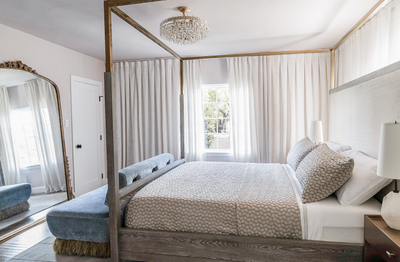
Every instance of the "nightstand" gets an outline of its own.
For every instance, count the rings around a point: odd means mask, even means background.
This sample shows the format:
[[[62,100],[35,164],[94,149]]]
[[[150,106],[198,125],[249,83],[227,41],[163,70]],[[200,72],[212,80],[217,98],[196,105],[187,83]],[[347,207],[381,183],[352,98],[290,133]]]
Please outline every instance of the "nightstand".
[[[386,223],[380,215],[364,215],[364,261],[372,261],[376,262],[381,261],[400,261],[400,231],[389,228]]]

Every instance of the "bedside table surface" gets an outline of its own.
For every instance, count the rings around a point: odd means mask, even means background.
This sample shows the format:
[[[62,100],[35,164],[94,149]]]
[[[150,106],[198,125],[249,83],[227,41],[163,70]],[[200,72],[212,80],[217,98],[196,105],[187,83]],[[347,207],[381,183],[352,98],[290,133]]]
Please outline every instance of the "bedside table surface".
[[[364,261],[373,261],[400,262],[400,231],[392,229],[389,227],[380,215],[365,215],[364,227]]]
[[[375,225],[391,240],[399,246],[400,246],[400,230],[391,229],[386,223],[381,216],[367,216],[368,219]]]

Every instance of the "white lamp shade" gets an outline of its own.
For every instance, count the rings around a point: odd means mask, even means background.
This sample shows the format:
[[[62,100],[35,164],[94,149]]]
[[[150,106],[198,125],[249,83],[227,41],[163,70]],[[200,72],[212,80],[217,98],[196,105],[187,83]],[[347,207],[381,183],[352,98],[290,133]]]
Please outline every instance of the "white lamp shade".
[[[311,121],[311,124],[309,132],[309,139],[315,143],[323,142],[323,136],[322,121],[314,120],[316,121]]]
[[[381,129],[380,144],[378,160],[378,168],[377,172],[378,176],[394,179],[400,179],[400,124],[392,123],[385,123],[381,125]]]

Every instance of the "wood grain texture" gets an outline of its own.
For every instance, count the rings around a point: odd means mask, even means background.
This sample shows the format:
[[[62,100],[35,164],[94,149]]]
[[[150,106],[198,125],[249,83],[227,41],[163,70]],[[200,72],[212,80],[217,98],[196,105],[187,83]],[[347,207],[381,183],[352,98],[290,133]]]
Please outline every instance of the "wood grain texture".
[[[129,5],[145,3],[157,2],[162,1],[166,1],[164,0],[108,0],[108,3],[110,7],[117,6]]]
[[[124,197],[129,194],[135,193],[148,184],[175,168],[185,163],[185,159],[181,159],[181,160],[174,161],[173,163],[155,172],[150,174],[143,178],[138,180],[123,188],[119,190],[119,197],[120,199]]]
[[[169,47],[166,45],[156,37],[143,27],[130,17],[120,9],[117,7],[113,7],[112,6],[111,11],[127,23],[136,29],[148,38],[175,57],[179,59],[181,59],[181,57],[174,51]]]
[[[184,159],[185,157],[185,140],[184,123],[184,96],[182,93],[180,96],[180,133],[181,151],[181,159]]]
[[[120,227],[121,219],[120,215],[119,186],[119,178],[118,174],[115,174],[114,157],[113,122],[113,113],[114,105],[113,100],[115,89],[113,88],[114,82],[113,77],[114,77],[112,72],[104,72],[105,84],[105,101],[106,123],[106,133],[107,163],[108,190],[109,202],[109,212],[110,234],[110,241],[111,255],[112,261],[119,262],[118,241],[118,231]]]
[[[362,261],[363,251],[362,245],[300,240],[281,239],[239,236],[208,234],[190,233],[144,230],[125,228],[121,228],[119,235],[121,258],[126,259],[139,259],[146,256],[150,258],[154,255],[164,259],[158,261],[206,261],[210,260],[215,261],[277,261]],[[163,260],[171,257],[176,256],[175,260]],[[148,261],[156,261],[154,256],[154,259]]]
[[[364,242],[364,261],[367,262],[384,262],[384,258],[383,260],[374,248],[373,250],[373,248],[368,242]]]
[[[370,256],[376,257],[376,253],[377,254],[386,261],[400,261],[400,231],[389,228],[381,216],[377,215],[364,215],[364,228],[365,242],[369,245],[364,252],[367,254],[366,259]],[[393,257],[389,257],[387,254],[387,251],[395,255]],[[367,261],[372,261],[370,260],[364,260]]]
[[[189,60],[208,59],[225,58],[234,57],[255,56],[277,55],[294,54],[309,53],[313,53],[330,52],[330,49],[315,49],[313,50],[307,50],[287,51],[266,52],[250,53],[237,54],[221,55],[207,56],[191,57],[187,57],[181,59],[183,60]]]
[[[334,89],[335,87],[335,53],[334,49],[331,50],[330,67],[331,67],[330,70],[330,89]]]
[[[376,14],[378,13],[380,9],[387,5],[388,1],[390,0],[379,0],[371,9],[368,13],[363,16],[350,30],[336,43],[333,48],[335,50],[341,45],[352,35],[366,23]]]
[[[104,19],[105,39],[105,47],[106,67],[106,72],[113,72],[113,62],[112,41],[112,25],[111,8],[109,5],[109,1],[104,1]]]

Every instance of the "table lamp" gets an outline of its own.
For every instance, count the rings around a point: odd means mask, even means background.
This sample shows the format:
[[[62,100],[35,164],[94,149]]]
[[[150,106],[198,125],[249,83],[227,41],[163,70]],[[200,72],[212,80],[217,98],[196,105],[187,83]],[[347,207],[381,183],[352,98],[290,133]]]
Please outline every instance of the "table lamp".
[[[395,181],[395,189],[385,196],[382,203],[381,211],[381,215],[390,228],[400,230],[400,194],[397,185],[397,179],[400,179],[400,124],[396,122],[392,123],[386,123],[382,124],[381,128],[380,145],[379,149],[378,166],[377,175],[382,177],[394,179]]]
[[[311,124],[309,132],[309,138],[312,142],[317,143],[322,143],[323,141],[323,136],[322,121],[314,120],[316,121],[311,121]]]

